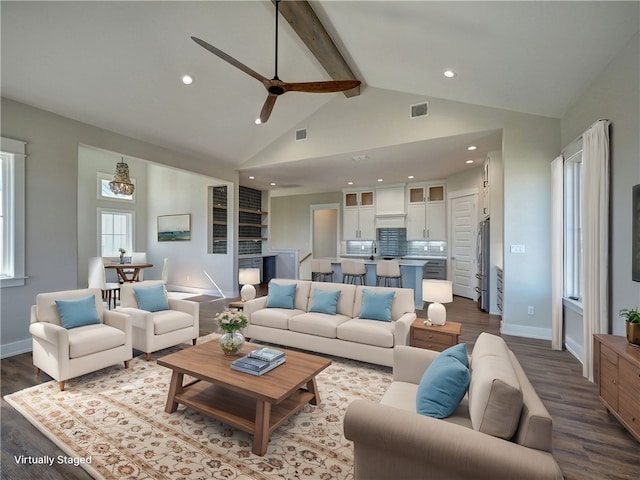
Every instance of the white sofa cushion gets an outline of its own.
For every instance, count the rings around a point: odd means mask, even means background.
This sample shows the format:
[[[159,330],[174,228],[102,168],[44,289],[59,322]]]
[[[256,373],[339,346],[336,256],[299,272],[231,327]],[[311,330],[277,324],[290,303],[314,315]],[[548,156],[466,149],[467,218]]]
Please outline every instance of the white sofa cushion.
[[[193,316],[184,312],[173,310],[163,310],[163,311],[152,312],[154,327],[154,335],[160,335],[185,328],[193,327],[194,323]]]
[[[350,320],[350,317],[340,314],[332,315],[321,313],[305,313],[298,315],[289,318],[289,330],[308,334],[330,338],[337,338],[337,327],[342,324]]]
[[[286,330],[289,328],[289,319],[294,316],[306,313],[305,311],[297,309],[265,308],[252,312],[250,321],[252,325],[257,325]]]
[[[108,350],[125,345],[126,339],[126,334],[122,330],[103,324],[94,324],[68,330],[69,346],[69,359],[78,358],[99,352]]]
[[[354,318],[342,324],[337,327],[337,338],[348,341],[387,348],[394,347],[394,335],[395,323],[364,319]]]

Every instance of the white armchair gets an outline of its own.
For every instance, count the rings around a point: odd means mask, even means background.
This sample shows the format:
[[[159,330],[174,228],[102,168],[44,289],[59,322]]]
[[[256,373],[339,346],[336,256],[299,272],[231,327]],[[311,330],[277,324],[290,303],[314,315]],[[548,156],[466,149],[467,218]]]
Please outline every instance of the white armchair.
[[[66,380],[122,362],[127,369],[132,356],[132,334],[131,319],[125,314],[103,309],[101,290],[96,288],[37,294],[36,304],[31,307],[30,331],[33,342],[33,361],[37,374],[42,370],[59,382],[60,391],[64,390]],[[94,294],[96,311],[100,323],[97,323],[65,329],[55,300],[70,300],[86,298]]]
[[[151,360],[151,353],[172,346],[182,343],[191,339],[194,346],[199,336],[199,303],[176,298],[168,298],[162,279],[121,285],[121,293],[120,306],[116,310],[132,317],[132,324],[133,348],[145,352],[147,360]],[[144,310],[139,307],[134,289],[142,289],[156,286],[161,285],[169,310],[150,311]]]

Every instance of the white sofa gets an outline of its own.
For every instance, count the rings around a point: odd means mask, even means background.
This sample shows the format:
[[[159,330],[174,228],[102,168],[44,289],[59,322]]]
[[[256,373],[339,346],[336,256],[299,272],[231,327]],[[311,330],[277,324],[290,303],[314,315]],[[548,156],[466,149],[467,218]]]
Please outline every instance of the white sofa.
[[[282,285],[297,284],[293,309],[277,308],[267,308],[267,297],[262,297],[247,301],[244,305],[244,312],[250,322],[244,334],[251,339],[369,362],[387,366],[393,366],[393,351],[395,346],[409,344],[410,326],[416,318],[413,289],[359,286],[349,284],[283,279],[274,279],[270,281]],[[391,307],[391,322],[358,318],[361,312],[363,293],[366,289],[377,291],[391,291],[395,293]],[[313,302],[315,289],[326,291],[340,290],[336,315],[308,312]]]

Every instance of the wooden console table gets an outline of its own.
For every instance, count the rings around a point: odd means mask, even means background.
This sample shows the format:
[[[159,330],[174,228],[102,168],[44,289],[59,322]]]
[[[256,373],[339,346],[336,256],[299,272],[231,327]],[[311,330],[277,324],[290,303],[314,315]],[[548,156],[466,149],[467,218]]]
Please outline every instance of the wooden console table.
[[[594,377],[599,385],[599,398],[604,405],[635,438],[640,442],[640,347],[633,346],[628,343],[626,337],[600,334],[595,334],[594,339]]]
[[[462,326],[459,322],[447,321],[443,326],[429,326],[424,324],[424,318],[418,318],[411,324],[410,335],[410,345],[416,347],[438,351],[442,351],[454,345],[458,344],[461,333]]]

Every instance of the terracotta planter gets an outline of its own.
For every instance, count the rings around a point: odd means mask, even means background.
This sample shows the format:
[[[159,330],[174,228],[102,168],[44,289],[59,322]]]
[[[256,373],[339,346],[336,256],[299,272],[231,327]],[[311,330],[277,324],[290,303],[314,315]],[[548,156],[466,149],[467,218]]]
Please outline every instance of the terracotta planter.
[[[640,346],[640,324],[636,323],[632,323],[626,322],[626,334],[628,342],[632,344]]]

